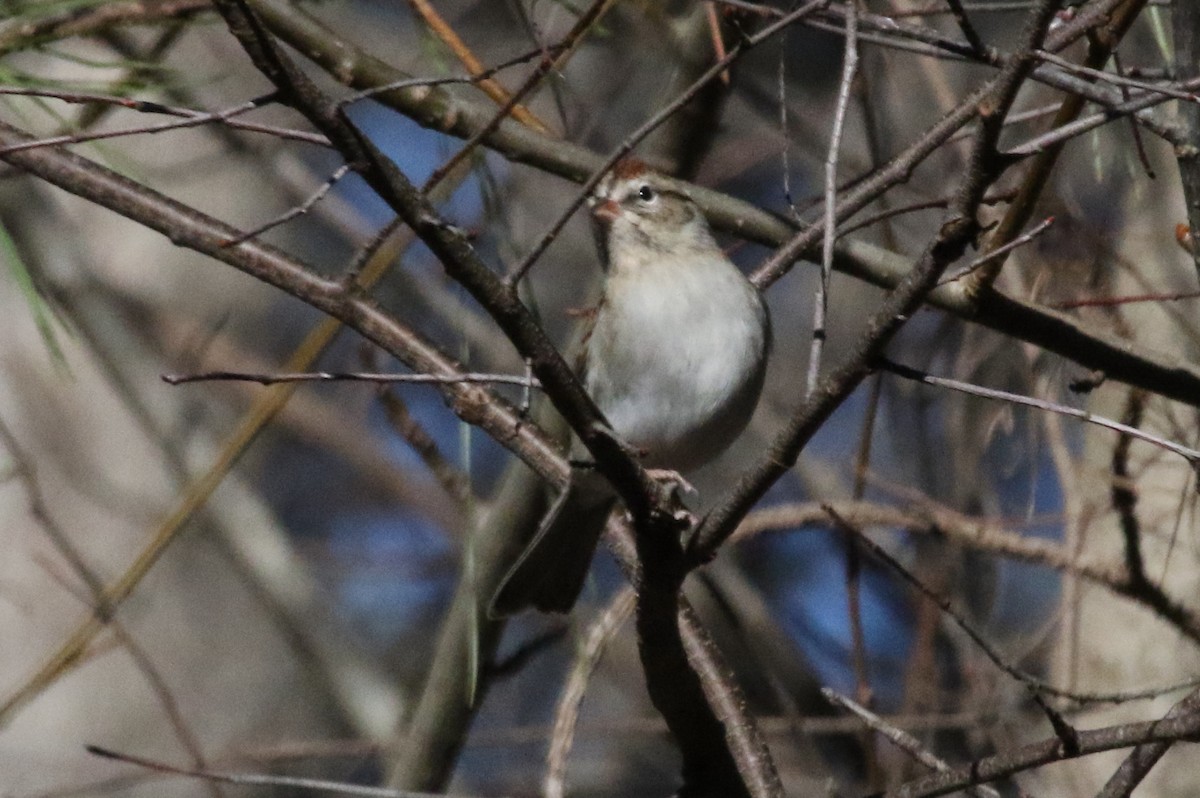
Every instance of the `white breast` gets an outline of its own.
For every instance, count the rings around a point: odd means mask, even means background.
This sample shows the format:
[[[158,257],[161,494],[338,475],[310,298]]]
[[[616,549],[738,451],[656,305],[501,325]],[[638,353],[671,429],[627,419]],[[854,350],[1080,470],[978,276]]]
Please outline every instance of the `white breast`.
[[[619,436],[647,453],[645,465],[685,470],[700,466],[724,450],[743,429],[753,411],[762,384],[768,335],[766,314],[759,295],[730,262],[722,257],[673,263],[660,260],[649,269],[631,269],[610,274],[605,295],[588,348],[587,387]]]

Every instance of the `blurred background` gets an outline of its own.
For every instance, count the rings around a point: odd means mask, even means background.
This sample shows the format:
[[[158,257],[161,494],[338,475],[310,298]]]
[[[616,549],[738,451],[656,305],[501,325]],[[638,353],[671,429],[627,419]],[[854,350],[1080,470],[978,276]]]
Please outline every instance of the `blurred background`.
[[[5,330],[0,352],[0,697],[0,792],[7,796],[290,794],[165,776],[88,755],[88,744],[191,767],[396,784],[412,719],[444,659],[454,597],[496,516],[514,460],[504,448],[457,418],[433,386],[166,384],[160,376],[215,370],[280,373],[323,316],[300,301],[6,165],[0,168],[0,292]],[[823,686],[862,701],[954,764],[1052,735],[1025,688],[996,667],[936,605],[830,525],[819,503],[832,501],[981,633],[1009,664],[1070,692],[1111,693],[1176,684],[1196,674],[1199,631],[1116,590],[1126,552],[1121,523],[1136,518],[1146,575],[1179,607],[1197,608],[1195,482],[1181,457],[1070,418],[880,375],[868,380],[824,427],[716,562],[691,578],[686,590],[746,693],[791,795],[859,794],[925,771],[821,696]],[[4,2],[0,6],[0,86],[34,94],[0,96],[0,119],[35,136],[72,135],[71,150],[233,226],[250,231],[305,203],[341,165],[331,150],[278,132],[308,128],[298,114],[273,104],[236,118],[270,130],[211,123],[150,133],[167,118],[96,99],[126,97],[204,112],[229,109],[270,91],[216,14],[199,0]],[[1069,142],[1033,216],[1055,223],[1013,254],[996,285],[1009,296],[1041,305],[1138,294],[1155,300],[1069,309],[1080,323],[1189,363],[1197,358],[1195,302],[1195,268],[1173,236],[1185,210],[1171,146],[1121,120]],[[751,50],[635,150],[667,172],[806,223],[821,218],[826,163],[845,46],[836,14],[813,17]],[[735,44],[771,18],[737,4],[633,0],[607,4],[567,59],[522,104],[544,134],[606,155]],[[582,602],[568,619],[524,615],[464,650],[484,659],[442,774],[421,789],[480,795],[541,795],[556,705],[624,579],[603,549]],[[348,65],[363,53],[413,77],[440,78],[467,72],[439,21],[486,67],[545,50],[569,34],[585,5],[552,0],[254,3],[311,30]],[[902,50],[868,23],[885,18],[956,42],[963,34],[941,4],[868,0],[838,165],[837,184],[847,189],[907,147],[993,72],[989,67]],[[1195,409],[1097,376],[1067,359],[940,311],[922,310],[889,348],[890,359],[918,369],[1113,417],[1186,445],[1197,445]],[[661,795],[678,785],[678,754],[646,695],[631,622],[615,624],[588,679],[565,775],[568,795]],[[480,148],[441,185],[440,207],[499,272],[517,265],[579,193],[575,181]],[[424,247],[405,241],[371,296],[472,371],[523,374],[517,352]],[[770,442],[803,395],[819,266],[803,262],[767,292],[776,340],[763,399],[744,439],[694,479],[702,512]],[[948,142],[853,220],[849,237],[915,260],[935,232],[963,170],[969,139]],[[345,274],[391,213],[351,174],[298,217],[259,236],[329,276]],[[595,301],[600,272],[591,229],[580,212],[533,267],[521,295],[565,347],[580,310]],[[462,147],[459,140],[371,98],[350,105],[350,116],[418,185]],[[826,369],[847,355],[883,294],[861,280],[833,275]],[[1126,753],[1120,750],[998,784],[1003,794],[1094,795]],[[1125,69],[1155,78],[1171,65],[1169,4],[1149,3],[1119,47]],[[1058,702],[1079,727],[1161,717],[1183,692],[1136,702]],[[964,3],[982,40],[1003,50],[1016,42],[1028,3]],[[305,370],[389,370],[400,364],[344,331]],[[1063,95],[1030,84],[1004,141],[1012,145],[1044,132]],[[1195,796],[1200,776],[1176,750],[1154,769],[1139,796]],[[46,666],[97,609],[97,590],[124,578],[129,597],[82,641],[78,658]],[[733,259],[749,273],[770,250],[722,233]],[[1022,174],[1014,169],[985,208],[998,221]],[[497,105],[473,85],[437,89],[478,109]],[[322,87],[343,98],[338,71],[300,60]],[[528,60],[496,75],[511,92],[532,72]],[[271,398],[287,400],[267,425],[255,426]],[[224,460],[212,492],[196,488]],[[1113,497],[1122,489],[1136,497],[1131,511]]]

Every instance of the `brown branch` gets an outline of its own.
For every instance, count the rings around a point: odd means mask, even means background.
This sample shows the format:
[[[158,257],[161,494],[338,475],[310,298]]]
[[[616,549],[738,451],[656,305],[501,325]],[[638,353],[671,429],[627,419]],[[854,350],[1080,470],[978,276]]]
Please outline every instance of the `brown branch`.
[[[1160,720],[1125,724],[1078,732],[1078,748],[1068,752],[1059,738],[1054,737],[1006,752],[978,759],[949,771],[920,778],[880,794],[879,798],[931,798],[956,792],[972,786],[984,784],[1048,764],[1112,750],[1142,745],[1195,739],[1200,733],[1200,712],[1190,711],[1185,714]]]
[[[1200,451],[1139,429],[1134,425],[1109,419],[1078,408],[1069,407],[1058,403],[975,385],[952,379],[933,376],[922,371],[881,358],[876,362],[880,368],[890,373],[919,383],[941,387],[971,395],[1038,409],[1077,419],[1121,433],[1125,437],[1138,439],[1180,456],[1194,469],[1200,468]]]
[[[66,11],[27,21],[17,21],[0,31],[0,56],[13,52],[65,38],[92,35],[119,24],[144,24],[183,18],[212,9],[210,0],[126,0]]]
[[[1034,212],[1036,205],[1067,140],[1059,140],[1040,150],[1027,167],[1018,195],[999,224],[988,237],[985,250],[990,253],[1011,242],[1028,223]],[[1089,36],[1087,54],[1083,65],[1096,70],[1104,66],[1145,5],[1147,0],[1126,0],[1112,12],[1111,18],[1093,34]],[[986,285],[991,287],[1007,259],[1002,257],[991,262],[967,281],[963,289],[970,295],[978,295]],[[1086,100],[1080,95],[1071,93],[1064,100],[1052,124],[1053,129],[1061,128],[1073,122],[1083,109]]]
[[[144,757],[119,752],[95,745],[86,745],[85,750],[92,755],[133,765],[152,772],[177,776],[186,776],[212,783],[294,790],[323,792],[367,798],[435,798],[431,793],[376,787],[321,779],[264,774],[219,772],[206,769],[181,767]]]
[[[749,714],[745,698],[718,650],[685,598],[676,595],[680,610],[676,624],[660,624],[668,645],[674,648],[676,657],[681,646],[686,655],[690,669],[668,661],[665,675],[686,678],[694,672],[699,677],[703,693],[699,702],[688,703],[693,695],[684,690],[666,692],[666,700],[678,700],[682,706],[672,715],[677,717],[692,712],[705,703],[712,707],[718,721],[723,727],[729,750],[746,786],[736,788],[739,795],[747,787],[754,798],[782,798],[782,786],[761,731]],[[628,525],[614,516],[608,523],[606,538],[628,580],[640,589],[644,579],[634,534]],[[688,690],[693,686],[689,683],[684,683]],[[670,717],[664,712],[665,721]]]
[[[682,602],[679,620],[680,634],[688,660],[699,676],[708,706],[712,707],[725,733],[725,739],[738,771],[750,795],[756,798],[783,798],[784,791],[769,750],[754,719],[750,715],[742,691],[716,645],[687,602]]]
[[[948,772],[952,769],[945,761],[928,750],[914,736],[902,729],[888,722],[859,703],[826,687],[821,690],[822,695],[831,703],[850,712],[856,717],[869,729],[881,735],[912,758],[929,768],[938,772]],[[995,789],[985,786],[968,788],[968,794],[990,798],[1001,798]]]
[[[699,677],[690,665],[680,629],[681,588],[686,572],[679,543],[680,529],[664,525],[656,530],[636,530],[635,543],[642,577],[638,587],[636,626],[639,652],[651,701],[664,718],[678,743],[683,757],[681,798],[745,798],[750,795],[726,743],[724,726],[711,707]]]
[[[1128,798],[1151,770],[1173,745],[1174,740],[1164,740],[1142,744],[1134,749],[1110,778],[1096,798]],[[1190,693],[1173,706],[1166,717],[1170,719],[1183,718],[1194,718],[1200,715],[1200,689]]]
[[[602,613],[592,624],[584,635],[582,644],[577,648],[573,665],[555,710],[553,729],[547,754],[547,769],[543,781],[543,798],[563,798],[565,794],[565,780],[568,757],[574,740],[580,707],[588,684],[606,648],[620,628],[634,611],[636,592],[627,586],[616,594]]]
[[[1033,66],[1032,51],[1039,47],[1060,3],[1044,0],[1031,13],[1023,35],[1025,57],[1012,60],[979,99],[980,126],[954,204],[938,233],[909,274],[884,300],[849,357],[824,380],[819,390],[799,408],[771,444],[765,457],[748,469],[698,527],[688,544],[693,565],[710,559],[733,531],[739,520],[792,465],[813,435],[871,371],[873,362],[930,293],[947,266],[962,255],[980,230],[976,214],[987,191],[1008,163],[995,152],[1005,116]],[[795,243],[791,241],[770,259],[779,263],[781,253],[787,253]]]
[[[427,0],[408,0],[409,4],[434,35],[446,45],[472,76],[481,76],[485,71],[485,67],[451,26],[444,20]],[[500,107],[509,107],[513,118],[540,133],[550,135],[550,129],[527,108],[519,103],[519,98],[513,97],[495,78],[487,77],[479,80],[478,87]]]
[[[830,509],[853,528],[882,527],[903,529],[909,532],[945,538],[963,547],[1045,567],[1082,578],[1152,610],[1156,609],[1145,597],[1129,590],[1129,580],[1123,568],[1098,562],[1082,562],[1062,546],[1044,539],[1026,536],[1004,529],[996,522],[964,515],[933,505],[898,508],[865,501],[812,502],[775,505],[749,514],[733,538],[734,542],[770,531],[788,531],[809,527],[828,528]],[[1197,680],[1189,680],[1175,684],[1118,691],[1069,691],[1038,682],[1045,693],[1083,703],[1115,703],[1152,698],[1194,686]],[[1160,616],[1191,640],[1200,642],[1200,618],[1184,609],[1180,617]],[[1171,606],[1182,609],[1182,602],[1166,599]]]
[[[464,373],[455,375],[439,374],[405,374],[366,372],[313,372],[293,373],[281,372],[255,373],[224,371],[219,370],[190,374],[176,375],[168,374],[160,375],[163,381],[172,385],[179,385],[200,382],[219,381],[251,382],[262,385],[305,382],[364,382],[378,384],[410,384],[443,385],[457,383],[490,384],[503,384],[524,387],[539,387],[537,381],[525,376],[497,374]]]

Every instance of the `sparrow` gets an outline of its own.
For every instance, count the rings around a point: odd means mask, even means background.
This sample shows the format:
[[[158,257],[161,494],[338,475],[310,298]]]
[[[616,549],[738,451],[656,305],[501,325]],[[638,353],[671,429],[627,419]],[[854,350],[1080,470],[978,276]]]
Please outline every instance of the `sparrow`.
[[[582,340],[579,377],[615,435],[642,455],[642,465],[654,473],[686,474],[715,459],[738,437],[750,419],[762,390],[771,335],[769,316],[761,295],[718,246],[702,212],[691,198],[634,158],[618,162],[589,199],[604,267],[603,295]],[[573,469],[570,485],[555,499],[531,540],[501,582],[488,610],[493,617],[505,617],[531,607],[546,612],[569,613],[581,592],[601,534],[618,496],[598,471]],[[571,455],[587,455],[576,439]]]

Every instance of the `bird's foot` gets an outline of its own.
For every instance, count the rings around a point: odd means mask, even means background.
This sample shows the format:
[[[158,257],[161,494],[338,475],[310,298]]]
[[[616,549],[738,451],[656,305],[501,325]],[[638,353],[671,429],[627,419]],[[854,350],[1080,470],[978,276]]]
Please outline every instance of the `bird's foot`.
[[[698,492],[692,484],[677,471],[669,469],[646,469],[647,475],[656,481],[664,483],[678,492],[690,495],[697,495]]]
[[[647,469],[646,474],[659,483],[666,494],[670,516],[675,525],[682,529],[689,529],[697,522],[698,517],[684,506],[680,497],[680,493],[697,494],[696,488],[677,471],[666,469]]]

